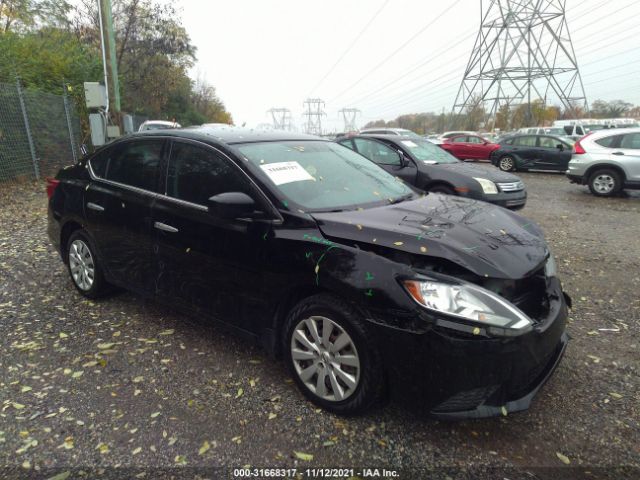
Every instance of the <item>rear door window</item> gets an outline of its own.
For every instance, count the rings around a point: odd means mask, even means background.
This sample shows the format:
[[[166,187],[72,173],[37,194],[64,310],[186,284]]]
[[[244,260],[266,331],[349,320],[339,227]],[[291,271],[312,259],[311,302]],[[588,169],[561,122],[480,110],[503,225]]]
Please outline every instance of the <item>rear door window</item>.
[[[109,156],[106,168],[105,178],[112,181],[139,188],[150,191],[156,191],[161,159],[162,151],[164,140],[144,140],[140,141],[128,142],[117,146],[109,150]]]
[[[467,143],[468,141],[468,137],[466,136],[457,136],[459,137],[455,137],[451,140],[452,142],[453,143]]]
[[[620,145],[620,142],[623,136],[621,135],[613,135],[596,140],[595,143],[596,143],[601,146],[607,148],[616,148],[616,145]]]
[[[524,147],[535,147],[537,138],[534,136],[523,136],[525,137],[520,137],[514,140],[514,145]]]

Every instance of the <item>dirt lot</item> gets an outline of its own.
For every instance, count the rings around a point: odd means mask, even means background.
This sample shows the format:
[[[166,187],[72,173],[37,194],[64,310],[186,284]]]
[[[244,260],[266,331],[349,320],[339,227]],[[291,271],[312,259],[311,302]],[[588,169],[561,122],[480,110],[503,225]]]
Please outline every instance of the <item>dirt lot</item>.
[[[541,224],[557,258],[563,283],[575,302],[568,329],[572,339],[563,362],[527,412],[494,419],[453,423],[432,420],[418,408],[392,403],[358,418],[341,418],[316,409],[299,394],[283,366],[246,341],[227,335],[220,327],[201,323],[126,292],[94,303],[78,296],[46,235],[46,197],[43,184],[0,185],[0,448],[0,478],[71,478],[158,478],[166,476],[216,478],[233,476],[233,467],[353,467],[363,476],[362,467],[398,469],[402,478],[640,478],[640,192],[613,199],[598,199],[558,174],[524,173],[530,196],[523,214]]]

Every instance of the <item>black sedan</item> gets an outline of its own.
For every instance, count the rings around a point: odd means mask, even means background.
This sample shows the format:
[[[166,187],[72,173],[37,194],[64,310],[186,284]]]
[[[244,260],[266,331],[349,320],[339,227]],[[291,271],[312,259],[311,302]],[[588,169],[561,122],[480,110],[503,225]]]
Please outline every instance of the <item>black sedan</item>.
[[[500,148],[491,152],[490,161],[501,170],[507,172],[533,170],[544,170],[565,172],[568,168],[568,164],[571,159],[574,143],[571,139],[548,135],[517,135],[504,138],[499,142]]]
[[[526,203],[527,194],[524,184],[517,176],[507,173],[502,173],[460,161],[452,155],[427,140],[400,137],[393,135],[374,135],[368,134],[338,139],[338,143],[348,147],[366,157],[393,175],[420,189],[431,192],[455,195],[481,200],[515,210],[523,208]]]
[[[567,301],[556,273],[554,260],[537,225],[503,208],[452,196],[417,192],[364,157],[331,141],[284,132],[256,132],[226,127],[143,132],[119,139],[58,173],[49,183],[49,236],[67,266],[72,283],[81,295],[96,299],[113,284],[202,317],[223,322],[258,341],[269,351],[283,357],[303,394],[330,411],[346,414],[363,410],[382,396],[384,389],[415,391],[427,410],[444,417],[489,416],[525,409],[560,361],[566,345]]]

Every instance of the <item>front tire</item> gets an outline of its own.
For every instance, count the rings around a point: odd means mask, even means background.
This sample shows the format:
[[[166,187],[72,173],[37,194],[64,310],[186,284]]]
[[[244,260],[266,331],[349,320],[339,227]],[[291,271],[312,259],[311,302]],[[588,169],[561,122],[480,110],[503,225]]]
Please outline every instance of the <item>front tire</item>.
[[[511,172],[515,171],[515,161],[513,157],[509,156],[504,156],[499,159],[498,164],[499,169],[505,172]]]
[[[381,397],[384,385],[380,355],[367,331],[360,313],[343,300],[328,294],[318,294],[303,300],[291,311],[284,325],[284,342],[283,349],[288,367],[296,383],[305,396],[316,404],[333,413],[347,415],[363,412]]]
[[[622,185],[622,181],[620,175],[615,170],[607,169],[596,170],[590,177],[588,184],[590,190],[593,195],[603,197],[613,196],[621,191]]]
[[[96,254],[93,244],[87,235],[81,230],[76,230],[70,237],[67,243],[67,259],[68,269],[72,282],[78,291],[84,296],[91,299],[97,298],[105,292],[107,285],[102,272],[102,268]]]

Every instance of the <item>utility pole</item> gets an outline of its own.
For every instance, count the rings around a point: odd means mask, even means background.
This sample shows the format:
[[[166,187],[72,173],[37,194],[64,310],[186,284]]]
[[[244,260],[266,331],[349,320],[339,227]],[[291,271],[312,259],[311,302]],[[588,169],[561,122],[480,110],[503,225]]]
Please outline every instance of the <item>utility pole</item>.
[[[524,107],[525,123],[533,124],[532,103],[539,99],[544,107],[558,101],[570,115],[576,118],[580,109],[588,113],[588,104],[565,14],[565,0],[480,0],[481,22],[479,32],[452,110],[452,122],[459,116],[481,109],[484,125],[495,125],[496,116],[499,112],[520,106]]]
[[[353,108],[343,108],[337,113],[342,114],[344,125],[344,131],[345,133],[357,131],[356,120],[357,115],[362,113],[359,109]]]
[[[322,135],[322,117],[326,115],[324,111],[324,106],[325,104],[323,100],[318,98],[308,98],[303,104],[304,110],[303,114],[307,119],[304,126],[306,133],[314,135]]]
[[[272,119],[273,128],[278,130],[292,131],[292,122],[291,111],[287,108],[272,108],[266,112],[271,115]]]
[[[121,102],[120,101],[120,88],[118,76],[115,37],[113,27],[111,0],[97,0],[99,5],[99,13],[101,32],[103,55],[103,60],[105,63],[105,69],[108,73],[112,89],[112,94],[108,96],[111,99],[110,106],[117,123],[120,123]]]

